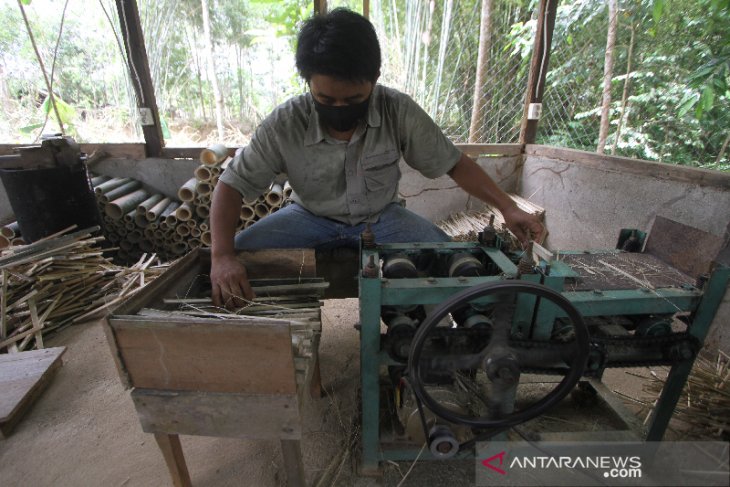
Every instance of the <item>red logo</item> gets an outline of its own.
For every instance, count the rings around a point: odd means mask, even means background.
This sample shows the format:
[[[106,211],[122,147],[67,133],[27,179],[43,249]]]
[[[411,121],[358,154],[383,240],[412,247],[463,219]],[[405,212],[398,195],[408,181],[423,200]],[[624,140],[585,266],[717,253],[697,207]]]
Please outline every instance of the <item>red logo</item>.
[[[499,459],[499,465],[502,466],[504,462],[504,458],[507,452],[503,451],[489,458],[482,461],[482,465],[502,475],[506,475],[506,471],[490,463],[496,459]]]

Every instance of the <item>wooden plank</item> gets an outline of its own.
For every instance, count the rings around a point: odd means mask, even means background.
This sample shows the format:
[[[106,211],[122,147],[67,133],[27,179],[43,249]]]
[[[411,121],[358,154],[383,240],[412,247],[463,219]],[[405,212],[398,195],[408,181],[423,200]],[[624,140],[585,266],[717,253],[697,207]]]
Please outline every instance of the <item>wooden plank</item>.
[[[245,394],[169,391],[142,389],[134,389],[131,394],[144,432],[258,439],[275,439],[296,440],[301,438],[301,426],[297,399],[295,395],[287,394],[265,394],[261,395]]]
[[[102,151],[107,153],[109,157],[133,159],[145,159],[145,147],[144,143],[81,143],[80,146],[81,151],[90,155],[97,151]],[[27,147],[29,144],[0,144],[0,155],[10,155],[17,154],[16,148],[20,147]]]
[[[602,171],[643,176],[661,180],[687,182],[701,186],[718,188],[724,190],[730,190],[730,173],[702,169],[617,156],[602,155],[597,153],[539,145],[528,144],[525,148],[525,156],[534,156],[543,157],[561,162],[594,168]]]
[[[65,346],[40,350],[0,355],[0,409],[0,437],[7,436],[29,408],[40,395],[62,364],[61,358],[66,349]]]
[[[673,267],[693,277],[697,277],[710,271],[711,264],[722,248],[724,243],[724,238],[710,234],[698,229],[657,215],[648,236],[644,252],[654,256]]]
[[[246,266],[249,279],[271,278],[316,277],[316,266],[315,251],[311,249],[266,249],[264,250],[240,251],[237,255],[239,260]]]
[[[511,156],[521,155],[524,147],[522,144],[455,144],[457,148],[470,157],[475,159],[483,155],[490,156],[496,155]]]
[[[281,439],[281,446],[284,466],[287,476],[287,486],[292,487],[306,487],[303,464],[302,460],[301,445],[299,440],[289,440]]]
[[[187,319],[183,321],[155,319],[150,321],[112,316],[109,320],[122,361],[133,387],[185,391],[229,392],[234,393],[284,394],[296,392],[289,325],[287,321],[227,320],[197,320]]]
[[[179,437],[177,434],[162,434],[156,433],[155,439],[162,453],[171,476],[174,487],[191,487],[192,484],[184,457]]]
[[[549,61],[553,34],[559,0],[540,0],[537,21],[537,26],[530,65],[519,139],[520,144],[534,143],[536,137],[539,120],[528,120],[529,105],[533,103],[542,103],[544,93],[545,81],[549,68]]]
[[[159,156],[164,145],[164,138],[162,134],[160,119],[147,55],[145,47],[143,32],[136,1],[127,1],[117,0],[116,3],[122,36],[127,56],[129,72],[136,95],[138,107],[150,109],[151,115],[151,124],[142,126],[146,144],[146,156]]]
[[[237,257],[246,267],[249,279],[294,278],[299,277],[304,278],[317,277],[315,251],[311,249],[264,249],[260,250],[237,251]],[[201,265],[205,273],[209,273],[210,259],[210,249],[200,249],[199,253]]]
[[[166,147],[161,150],[161,158],[178,159],[190,159],[199,160],[200,154],[205,147]]]

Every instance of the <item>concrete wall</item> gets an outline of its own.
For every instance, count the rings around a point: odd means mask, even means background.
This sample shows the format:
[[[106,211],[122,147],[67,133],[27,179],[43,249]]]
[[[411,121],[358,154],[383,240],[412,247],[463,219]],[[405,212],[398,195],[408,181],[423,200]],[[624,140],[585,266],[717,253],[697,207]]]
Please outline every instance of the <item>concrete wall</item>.
[[[649,229],[657,214],[720,237],[724,235],[730,221],[730,174],[618,157],[602,156],[592,153],[539,146],[527,146],[518,193],[546,209],[546,224],[550,233],[546,244],[552,249],[614,248],[620,228]]]
[[[545,246],[553,250],[569,249],[614,248],[620,228],[636,228],[646,231],[650,229],[655,217],[659,215],[699,229],[727,240],[730,217],[730,174],[702,170],[617,157],[601,156],[594,153],[527,145],[518,193],[546,209],[546,225],[550,233]],[[708,348],[730,351],[730,289],[726,294],[714,321],[707,342]]]
[[[402,176],[398,193],[406,200],[406,208],[432,221],[437,222],[447,217],[452,213],[475,209],[481,209],[484,205],[479,201],[469,197],[448,175],[433,180],[426,178],[401,161],[401,167]],[[521,156],[483,156],[476,159],[478,164],[493,178],[502,189],[508,192],[515,192],[517,188]]]

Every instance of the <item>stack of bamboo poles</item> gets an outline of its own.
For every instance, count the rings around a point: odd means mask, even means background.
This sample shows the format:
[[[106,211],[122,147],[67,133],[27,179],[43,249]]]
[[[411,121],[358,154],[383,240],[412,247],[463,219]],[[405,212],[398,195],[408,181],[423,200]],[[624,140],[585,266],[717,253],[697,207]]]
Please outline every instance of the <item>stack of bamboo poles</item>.
[[[499,210],[488,205],[484,210],[476,212],[460,212],[452,215],[436,224],[455,241],[476,241],[478,233],[484,230],[489,223],[492,217],[494,217],[493,225],[508,242],[512,248],[520,248],[519,243],[515,236],[508,230],[503,216]],[[544,222],[545,210],[531,202],[515,194],[509,194],[510,198],[516,203],[519,208],[528,213],[536,215],[540,221]],[[542,240],[544,241],[545,233]]]
[[[221,173],[231,161],[226,146],[218,144],[202,150],[200,157],[201,165],[194,171],[194,175],[179,188],[176,199],[145,190],[142,183],[131,178],[110,178],[106,176],[96,176],[91,179],[104,222],[106,239],[119,247],[117,257],[120,262],[136,261],[144,252],[155,252],[163,258],[168,260],[180,256],[197,247],[211,245],[211,238],[209,217],[212,195]],[[282,207],[291,194],[290,185],[274,183],[267,192],[256,200],[243,202],[237,229],[241,230]]]
[[[0,249],[4,249],[13,245],[24,245],[25,242],[21,235],[20,229],[16,220],[1,227],[0,228]]]
[[[0,284],[2,291],[0,298],[0,351],[16,352],[34,348],[43,348],[43,335],[67,325],[92,318],[159,275],[166,266],[161,266],[156,255],[144,256],[131,268],[118,267],[102,254],[107,251],[98,246],[105,237],[93,235],[98,231],[97,227],[63,235],[73,227],[28,245],[12,247],[4,251],[0,257]]]
[[[698,439],[712,439],[726,441],[730,438],[730,385],[730,356],[720,350],[716,354],[702,352],[697,358],[674,412],[673,420],[685,425],[687,436]],[[665,379],[655,372],[651,370],[648,377],[636,374],[631,374],[647,381],[642,390],[652,398],[658,398],[665,385]],[[659,399],[643,400],[622,395],[631,402],[639,404],[646,424]]]

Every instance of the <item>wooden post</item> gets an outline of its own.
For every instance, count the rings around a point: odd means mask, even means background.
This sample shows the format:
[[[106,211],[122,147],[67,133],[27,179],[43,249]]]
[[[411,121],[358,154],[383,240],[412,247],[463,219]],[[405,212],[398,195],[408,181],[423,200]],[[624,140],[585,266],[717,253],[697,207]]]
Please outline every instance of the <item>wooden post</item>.
[[[192,485],[185,461],[179,437],[179,435],[173,435],[162,433],[155,433],[154,436],[162,453],[169,470],[173,483],[174,487],[191,487]]]
[[[317,15],[323,15],[327,13],[327,0],[314,0],[313,5],[314,3],[314,14]]]
[[[548,70],[552,39],[559,0],[541,0],[539,6],[535,39],[529,73],[519,140],[520,144],[531,144],[535,142],[538,123],[538,119],[528,120],[528,112],[531,103],[542,103],[545,81]]]
[[[362,15],[367,18],[369,18],[370,8],[370,1],[368,0],[363,0],[362,5]]]
[[[129,72],[137,99],[137,104],[140,109],[149,109],[148,116],[141,116],[141,120],[147,120],[142,125],[143,132],[146,144],[146,157],[157,157],[161,155],[164,143],[158,109],[145,46],[143,33],[136,0],[116,0],[116,4],[120,21],[122,38],[123,38],[127,57]]]
[[[287,486],[292,487],[304,487],[305,485],[303,464],[300,444],[300,440],[281,440],[282,455],[287,476]]]

